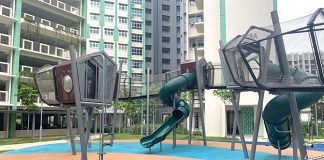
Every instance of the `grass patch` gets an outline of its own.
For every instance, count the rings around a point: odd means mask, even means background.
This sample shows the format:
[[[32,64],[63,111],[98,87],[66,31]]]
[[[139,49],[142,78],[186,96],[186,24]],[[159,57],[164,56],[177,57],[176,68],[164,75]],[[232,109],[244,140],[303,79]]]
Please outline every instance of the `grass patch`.
[[[4,151],[0,151],[0,154],[11,151],[13,150],[2,150]]]
[[[10,145],[17,144],[32,143],[39,142],[39,139],[38,138],[32,139],[34,138],[21,138],[17,139],[1,139],[0,141],[0,145]],[[42,142],[49,141],[60,140],[64,139],[64,137],[43,137],[42,140]]]

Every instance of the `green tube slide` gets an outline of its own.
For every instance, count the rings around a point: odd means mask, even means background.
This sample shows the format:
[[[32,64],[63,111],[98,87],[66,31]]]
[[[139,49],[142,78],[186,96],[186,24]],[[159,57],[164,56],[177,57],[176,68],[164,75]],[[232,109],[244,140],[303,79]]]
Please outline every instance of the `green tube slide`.
[[[160,90],[159,95],[161,100],[163,104],[170,106],[173,106],[173,100],[175,100],[175,106],[176,108],[172,113],[171,117],[166,121],[157,129],[152,133],[151,134],[140,139],[140,142],[143,147],[148,148],[149,148],[162,141],[165,140],[166,136],[174,129],[176,128],[179,123],[180,123],[189,116],[190,110],[189,105],[182,99],[180,99],[173,97],[176,92],[180,91],[185,88],[195,86],[197,82],[196,75],[192,73],[185,73],[167,82]]]
[[[291,114],[288,96],[286,95],[280,95],[269,101],[263,112],[263,117],[268,135],[269,141],[271,142],[272,146],[278,149],[279,148],[278,143],[281,149],[285,149],[289,147],[291,143],[291,135],[290,131],[289,118],[288,118]],[[296,101],[297,101],[298,110],[304,109],[310,106],[318,101],[322,98],[323,94],[322,92],[295,92]],[[295,81],[301,81],[298,83],[302,83],[310,80],[315,77],[301,70],[297,70],[290,67],[290,72],[293,77]],[[281,75],[277,73],[280,72],[278,66],[269,66],[268,73],[275,75]]]

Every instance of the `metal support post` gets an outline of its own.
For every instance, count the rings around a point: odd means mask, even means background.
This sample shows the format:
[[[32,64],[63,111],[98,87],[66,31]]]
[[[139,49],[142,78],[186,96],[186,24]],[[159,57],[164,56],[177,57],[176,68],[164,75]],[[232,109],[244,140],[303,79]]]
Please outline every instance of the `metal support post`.
[[[40,128],[39,132],[40,131],[39,136],[39,140],[41,143],[42,139],[42,129],[43,115],[43,101],[41,100],[40,114]]]
[[[299,114],[297,106],[297,104],[295,96],[293,92],[288,92],[288,95],[290,107],[292,115],[293,127],[295,133],[294,137],[297,139],[297,143],[299,148],[300,155],[302,159],[308,158],[306,150],[306,147],[304,145],[304,138],[303,138],[301,126]]]
[[[235,150],[235,143],[236,139],[235,141],[237,130],[237,121],[235,115],[234,117],[233,128],[232,135],[231,150]]]
[[[86,133],[86,137],[87,147],[91,148],[92,146],[93,145],[89,142],[90,138],[90,134],[92,122],[94,108],[90,108],[87,110],[88,114],[87,116],[88,116],[87,120]]]
[[[81,160],[87,160],[87,147],[84,130],[83,111],[83,109],[81,105],[80,92],[78,79],[77,70],[76,60],[75,49],[73,45],[70,45],[69,48],[70,55],[71,61],[72,76],[74,93],[75,95],[75,102],[77,114],[78,123],[78,127],[80,136],[81,156]]]
[[[71,117],[69,108],[67,108],[66,111],[66,119],[68,130],[68,135],[70,140],[72,152],[73,155],[76,155],[76,151],[74,137],[72,127]]]
[[[292,134],[291,132],[292,137],[293,149],[293,160],[298,160],[298,155],[297,146],[298,146],[296,138],[294,129],[293,124],[292,122],[292,130],[291,128]]]
[[[162,140],[160,143],[160,152],[162,152]]]
[[[176,126],[173,131],[173,149],[175,149],[176,145],[176,130],[177,126]],[[173,107],[174,111],[176,108],[176,104],[175,95],[173,95]]]
[[[117,88],[116,95],[114,103],[114,113],[113,118],[112,129],[112,133],[114,137],[111,139],[111,143],[113,143],[113,139],[115,138],[115,126],[117,119],[117,113],[119,100],[120,92],[120,88],[121,78],[122,70],[123,60],[119,60],[119,72],[117,82]]]
[[[247,149],[244,136],[243,132],[243,128],[242,128],[240,119],[239,114],[238,108],[239,104],[239,96],[240,92],[235,91],[231,91],[231,99],[232,97],[233,108],[236,120],[237,120],[237,125],[239,132],[240,137],[243,150],[244,154],[244,156],[247,160],[249,158]]]
[[[143,106],[143,102],[141,99],[141,138],[143,135],[143,126],[144,118],[144,114],[143,111],[144,113]]]
[[[278,160],[281,160],[281,156],[282,158],[281,153],[281,148],[279,140],[277,141],[278,149]]]
[[[146,110],[147,108],[146,113],[146,135],[149,135],[149,97],[150,97],[149,93],[150,95],[149,86],[150,88],[149,83],[149,79],[150,81],[149,76],[149,66],[147,69],[147,76],[146,74],[147,78],[146,87],[147,93],[146,91],[147,96],[147,100],[146,104],[147,106]]]
[[[192,129],[193,119],[194,105],[194,100],[195,102],[194,95],[195,97],[194,93],[194,89],[191,93],[192,95],[191,107],[189,115],[189,133],[188,131],[189,136],[188,140],[188,144],[191,145],[192,137]]]
[[[263,104],[264,95],[264,91],[259,91],[258,93],[259,97],[258,102],[256,114],[254,125],[254,129],[253,136],[251,152],[250,156],[250,160],[254,160],[255,158],[255,156],[257,144],[259,132],[260,123],[261,119]]]
[[[204,146],[207,146],[206,135],[205,125],[204,116],[204,109],[202,99],[203,94],[202,92],[203,90],[201,82],[202,82],[201,79],[203,77],[199,76],[202,75],[200,66],[198,62],[198,57],[196,53],[196,46],[195,48],[195,56],[196,68],[197,80],[198,95],[199,101],[200,116],[202,127],[203,140]]]

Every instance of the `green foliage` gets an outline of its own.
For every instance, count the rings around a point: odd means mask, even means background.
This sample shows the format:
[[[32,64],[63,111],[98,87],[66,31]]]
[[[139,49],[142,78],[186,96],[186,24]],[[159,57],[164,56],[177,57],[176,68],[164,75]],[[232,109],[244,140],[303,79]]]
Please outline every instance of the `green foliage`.
[[[188,130],[182,127],[183,126],[178,126],[178,128],[176,130],[176,134],[184,135],[188,135]]]
[[[191,91],[185,91],[187,92],[183,92],[182,95],[183,99],[188,103],[191,103],[193,98],[193,95]]]
[[[31,83],[27,83],[23,84],[20,84],[17,95],[21,100],[21,103],[24,109],[25,110],[29,112],[35,112],[39,111],[39,110],[38,106],[34,104],[37,100],[38,95],[39,96],[38,92],[35,88],[35,85]]]
[[[222,101],[226,104],[232,103],[231,102],[231,95],[229,91],[229,90],[220,89],[218,90],[214,90],[213,93],[214,95],[220,97]]]
[[[27,71],[23,71],[19,73],[19,76],[27,77],[32,78],[33,77],[33,73]]]

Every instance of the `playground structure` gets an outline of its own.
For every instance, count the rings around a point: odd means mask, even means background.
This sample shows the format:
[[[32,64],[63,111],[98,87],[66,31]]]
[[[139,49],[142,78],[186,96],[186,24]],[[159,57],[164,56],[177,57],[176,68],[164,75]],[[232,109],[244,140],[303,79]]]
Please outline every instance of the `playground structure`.
[[[278,16],[276,11],[271,13],[273,26],[263,27],[252,26],[244,35],[236,37],[221,48],[220,52],[225,72],[227,83],[227,89],[231,84],[232,97],[234,102],[238,101],[238,94],[240,91],[251,90],[259,93],[259,98],[254,130],[253,141],[250,160],[255,159],[255,153],[263,101],[264,89],[273,94],[278,94],[278,96],[272,99],[266,106],[263,112],[262,116],[264,120],[269,139],[273,147],[278,149],[279,158],[280,160],[281,150],[288,148],[293,140],[293,158],[297,159],[297,148],[298,146],[301,159],[308,159],[301,128],[300,120],[298,111],[310,106],[320,100],[323,95],[324,83],[324,79],[322,67],[322,53],[323,49],[321,45],[324,42],[322,38],[324,21],[324,13],[323,9],[318,9],[314,14],[281,24],[280,25]],[[288,55],[293,52],[309,52],[314,54],[314,59],[318,68],[317,75],[307,73],[297,68],[290,67],[287,60]]]
[[[46,104],[67,107],[67,115],[69,116],[69,107],[75,106],[77,110],[78,124],[79,129],[82,160],[87,160],[87,150],[90,133],[90,126],[95,107],[101,114],[99,153],[99,159],[103,159],[104,151],[104,146],[112,146],[115,131],[114,126],[111,133],[104,133],[106,125],[105,115],[114,100],[114,114],[117,112],[118,100],[146,98],[148,102],[151,96],[159,96],[163,104],[174,108],[171,117],[152,133],[144,137],[140,141],[143,147],[150,148],[156,144],[161,143],[172,130],[174,147],[176,142],[175,130],[180,123],[189,116],[189,137],[188,144],[191,144],[192,122],[193,116],[190,111],[194,107],[188,105],[185,101],[175,97],[176,93],[184,91],[198,91],[199,105],[204,145],[207,145],[204,124],[204,109],[202,105],[202,97],[204,89],[230,89],[235,117],[233,128],[238,128],[245,159],[249,158],[238,110],[240,93],[246,91],[256,91],[259,95],[250,160],[255,159],[256,147],[261,114],[264,118],[269,140],[273,146],[278,149],[279,159],[282,150],[288,148],[293,140],[294,159],[298,158],[297,151],[297,145],[302,159],[308,159],[301,131],[298,111],[316,102],[323,96],[324,82],[324,77],[321,63],[320,44],[323,40],[316,35],[322,33],[324,22],[324,9],[319,9],[312,15],[284,24],[280,24],[276,12],[272,12],[273,26],[265,27],[258,27],[252,26],[244,35],[236,37],[221,47],[220,51],[224,80],[221,80],[221,68],[214,64],[208,63],[202,58],[195,57],[195,61],[185,63],[181,65],[181,71],[177,71],[172,77],[164,78],[165,83],[157,83],[157,86],[163,86],[158,93],[149,89],[151,82],[149,76],[146,77],[147,89],[141,94],[133,94],[131,87],[125,88],[123,97],[119,97],[120,85],[123,84],[121,77],[122,69],[122,62],[119,63],[119,74],[117,74],[117,66],[104,52],[89,54],[83,57],[75,58],[74,48],[70,46],[71,62],[60,64],[56,66],[45,66],[35,73],[35,80],[42,99]],[[319,70],[317,75],[312,75],[295,68],[289,67],[287,57],[289,45],[292,39],[302,41],[296,43],[308,43],[307,47],[314,55]],[[268,103],[262,114],[263,99],[265,90],[279,95]],[[71,140],[72,151],[75,155],[75,146],[69,122],[68,127]],[[105,136],[111,136],[111,141],[107,143],[103,142]],[[235,143],[233,138],[232,149]],[[116,120],[114,116],[113,125]],[[132,84],[129,78],[128,83]],[[156,81],[161,82],[162,78]]]

